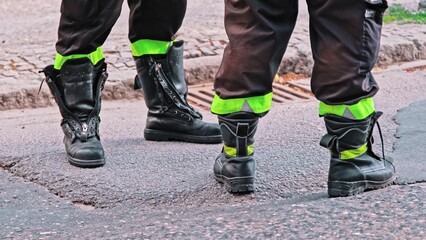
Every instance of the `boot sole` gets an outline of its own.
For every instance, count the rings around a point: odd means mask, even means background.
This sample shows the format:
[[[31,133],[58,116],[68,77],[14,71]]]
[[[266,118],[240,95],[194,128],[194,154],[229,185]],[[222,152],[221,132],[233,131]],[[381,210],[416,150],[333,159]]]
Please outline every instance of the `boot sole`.
[[[105,163],[105,159],[101,159],[87,160],[77,159],[70,156],[66,156],[68,157],[68,162],[72,165],[77,167],[86,168],[94,168],[103,166]]]
[[[366,181],[350,182],[336,181],[328,182],[328,193],[329,197],[344,197],[356,195],[364,192],[368,190],[373,190],[387,187],[395,183],[396,176],[393,176],[393,177],[385,181],[379,181],[381,182],[373,181]]]
[[[203,136],[191,135],[165,131],[157,130],[145,129],[144,132],[144,136],[146,140],[153,141],[181,141],[195,143],[221,143],[222,141],[222,135]]]
[[[255,183],[254,185],[255,178],[253,177],[240,177],[228,178],[222,175],[214,175],[215,179],[219,182],[225,185],[225,187],[228,192],[235,193],[245,193],[254,192],[255,188]]]

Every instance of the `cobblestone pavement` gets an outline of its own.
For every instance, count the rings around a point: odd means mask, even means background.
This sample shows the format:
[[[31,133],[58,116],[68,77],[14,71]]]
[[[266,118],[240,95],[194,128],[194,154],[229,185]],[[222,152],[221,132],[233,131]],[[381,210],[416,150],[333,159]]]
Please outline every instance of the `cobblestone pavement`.
[[[37,91],[43,76],[38,72],[45,66],[53,63],[55,52],[54,46],[59,15],[60,1],[47,0],[3,0],[0,9],[0,19],[3,27],[0,31],[0,110],[16,108],[44,106],[50,104],[51,100],[46,88],[37,96]],[[223,2],[212,0],[189,0],[187,13],[182,29],[178,32],[177,38],[185,41],[186,77],[190,84],[211,81],[220,63],[221,56],[228,40],[223,27]],[[131,91],[132,87],[132,80],[135,74],[135,66],[127,37],[127,24],[128,8],[124,5],[122,14],[103,48],[108,66],[110,75],[105,94],[105,99],[114,99],[131,98],[140,96],[140,92]],[[382,41],[382,46],[377,66],[384,66],[395,63],[422,59],[426,59],[426,25],[399,25],[394,23],[384,25]],[[280,73],[285,72],[292,72],[309,75],[313,63],[310,49],[308,15],[305,1],[301,1],[299,18],[280,69]],[[413,9],[417,0],[390,0],[389,4],[402,4]]]

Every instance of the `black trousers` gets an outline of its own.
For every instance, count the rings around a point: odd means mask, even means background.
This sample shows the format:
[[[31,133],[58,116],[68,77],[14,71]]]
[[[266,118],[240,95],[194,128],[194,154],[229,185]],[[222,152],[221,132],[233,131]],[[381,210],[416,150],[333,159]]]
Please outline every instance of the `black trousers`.
[[[62,0],[61,11],[61,15],[58,33],[58,40],[56,44],[56,49],[58,53],[64,56],[75,54],[88,54],[95,51],[98,47],[103,45],[111,30],[120,15],[123,0]],[[186,0],[128,0],[130,10],[129,23],[129,39],[132,43],[138,40],[145,39],[165,41],[170,41],[181,26],[186,10]]]
[[[387,7],[386,0],[307,0],[310,17],[310,38],[314,62],[311,82],[312,90],[317,99],[327,104],[334,105],[344,104],[351,105],[365,98],[372,97],[378,90],[378,86],[373,77],[371,71],[377,59],[380,41],[383,13]],[[272,82],[286,49],[293,30],[298,12],[298,0],[225,0],[225,26],[229,39],[229,43],[225,50],[222,63],[215,80],[215,92],[222,99],[245,98],[266,95],[272,91]]]

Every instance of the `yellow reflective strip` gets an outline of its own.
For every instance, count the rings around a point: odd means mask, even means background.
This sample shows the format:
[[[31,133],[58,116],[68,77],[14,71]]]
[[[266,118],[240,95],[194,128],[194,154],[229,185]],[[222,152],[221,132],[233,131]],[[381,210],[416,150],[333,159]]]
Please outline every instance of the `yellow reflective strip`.
[[[363,146],[357,149],[347,150],[340,152],[340,159],[342,160],[346,160],[355,158],[363,154],[367,151],[367,144],[364,144]]]
[[[236,156],[236,152],[237,152],[236,148],[229,147],[225,145],[224,146],[224,152],[229,156],[235,157]]]
[[[104,55],[101,47],[98,47],[94,52],[87,54],[75,54],[67,56],[62,56],[61,54],[57,53],[55,58],[54,67],[55,69],[60,70],[64,63],[68,60],[72,59],[89,58],[91,61],[93,65],[95,65],[100,61],[104,59]]]
[[[146,39],[142,39],[135,42],[131,43],[132,54],[134,57],[138,57],[143,55],[156,54],[166,54],[169,48],[173,43],[173,41],[163,41]]]
[[[269,111],[271,106],[273,93],[272,92],[262,96],[258,96],[243,98],[226,99],[222,99],[215,93],[211,108],[211,112],[215,114],[221,115],[233,113],[242,111],[244,106],[245,102],[249,105],[252,111],[257,114],[263,113]]]
[[[237,149],[235,148],[224,145],[224,152],[229,156],[236,157]],[[253,145],[249,145],[247,148],[248,155],[254,154],[253,153]]]
[[[248,155],[252,155],[253,153],[253,145],[249,145],[247,150],[248,154]]]
[[[372,114],[375,110],[374,102],[373,98],[366,98],[361,100],[357,103],[352,105],[329,105],[323,102],[320,102],[319,111],[319,115],[322,116],[329,114],[335,115],[343,117],[354,120],[362,120],[366,118]],[[348,116],[347,111],[348,113],[349,111],[352,116]]]

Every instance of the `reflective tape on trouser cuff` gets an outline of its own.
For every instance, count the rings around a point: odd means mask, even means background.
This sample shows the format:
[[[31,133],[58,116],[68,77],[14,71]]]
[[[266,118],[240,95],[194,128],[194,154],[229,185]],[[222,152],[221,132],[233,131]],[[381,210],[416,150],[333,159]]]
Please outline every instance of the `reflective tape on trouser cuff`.
[[[93,65],[95,65],[100,61],[104,59],[104,55],[101,47],[98,47],[94,52],[87,54],[75,54],[67,56],[62,56],[61,54],[57,53],[55,58],[54,67],[55,69],[60,70],[64,63],[68,60],[72,59],[89,58],[91,61]]]
[[[237,153],[237,149],[232,147],[227,147],[229,146],[224,145],[224,151],[226,154],[227,155],[232,157],[236,157]],[[247,148],[247,154],[248,156],[253,154],[253,145],[249,145]]]
[[[219,96],[215,94],[211,107],[211,112],[218,115],[222,115],[234,113],[239,112],[250,112],[258,114],[264,113],[270,110],[271,105],[272,101],[272,92],[265,95],[252,97],[243,98],[225,99],[221,99]]]
[[[330,105],[323,103],[325,102],[320,102],[319,111],[319,115],[322,116],[330,114],[340,116],[348,119],[355,120],[362,120],[366,118],[375,112],[375,108],[373,98],[366,98],[361,100],[357,103],[352,105]]]
[[[173,41],[163,41],[146,39],[142,39],[135,42],[131,43],[132,54],[134,57],[138,57],[143,55],[158,54],[166,54],[168,50],[168,49],[173,43]]]
[[[355,158],[365,153],[367,150],[368,149],[367,144],[364,144],[363,146],[357,149],[346,150],[341,152],[340,153],[340,159],[342,160],[346,160]]]

